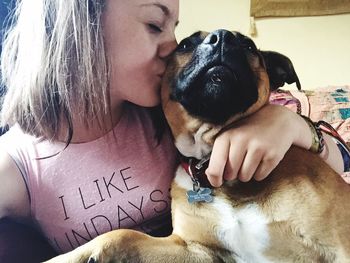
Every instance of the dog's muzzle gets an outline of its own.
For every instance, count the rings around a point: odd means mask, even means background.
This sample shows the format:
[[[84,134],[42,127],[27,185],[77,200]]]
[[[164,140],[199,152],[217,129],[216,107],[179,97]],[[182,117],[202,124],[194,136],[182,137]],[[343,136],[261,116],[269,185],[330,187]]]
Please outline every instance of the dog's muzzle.
[[[249,108],[256,100],[258,95],[257,88],[256,77],[250,66],[245,50],[240,45],[240,39],[231,32],[226,30],[217,30],[206,36],[202,42],[193,49],[191,59],[180,73],[174,83],[173,92],[173,97],[191,114],[210,122],[218,124],[223,123],[230,117]]]

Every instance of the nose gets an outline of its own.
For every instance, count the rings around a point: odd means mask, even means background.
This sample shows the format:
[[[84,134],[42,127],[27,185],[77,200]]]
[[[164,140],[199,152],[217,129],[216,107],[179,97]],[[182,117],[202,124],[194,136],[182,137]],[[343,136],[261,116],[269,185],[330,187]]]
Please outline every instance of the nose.
[[[160,44],[158,52],[159,57],[163,58],[167,58],[176,48],[177,46],[177,42],[174,34],[172,37],[167,40],[166,40],[161,44]]]
[[[227,30],[222,29],[211,32],[205,39],[204,38],[203,44],[206,44],[210,45],[215,46],[222,44],[233,44],[235,39],[235,35],[231,32]]]

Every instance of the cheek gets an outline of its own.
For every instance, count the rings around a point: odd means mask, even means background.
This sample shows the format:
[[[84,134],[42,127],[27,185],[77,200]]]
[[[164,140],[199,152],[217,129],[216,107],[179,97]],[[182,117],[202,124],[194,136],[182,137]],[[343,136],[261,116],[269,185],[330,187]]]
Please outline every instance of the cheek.
[[[124,100],[128,101],[141,106],[150,107],[159,104],[160,100],[160,96],[159,92],[161,79],[153,74],[149,69],[149,65],[148,67],[143,66],[138,63],[132,63],[125,64],[118,65],[111,75],[110,90],[111,88],[111,96]]]
[[[119,32],[113,32],[105,37],[106,45],[106,51],[111,68],[111,72],[118,72],[118,78],[121,78],[120,73],[129,73],[138,74],[145,71],[150,68],[155,51],[154,50],[155,48],[148,44],[146,40],[136,36],[132,35],[131,36],[131,32],[126,32],[115,30]],[[134,32],[135,34],[140,36],[141,32]]]
[[[133,82],[139,85],[147,85],[151,76],[152,68],[151,60],[138,52],[125,52],[119,52],[118,51],[119,55],[110,58],[110,67],[111,81],[114,82],[129,83],[130,86]]]
[[[115,72],[118,72],[119,78],[126,74],[131,78],[136,79],[143,78],[143,82],[151,73],[154,66],[153,55],[149,48],[133,47],[132,45],[126,49],[121,50],[117,51],[118,55],[111,59],[113,60],[112,64]]]
[[[117,38],[118,33],[113,35],[106,36],[106,53],[108,57],[110,76],[110,88],[111,96],[123,100],[127,100],[137,104],[148,106],[153,106],[159,103],[159,91],[157,88],[160,83],[160,78],[158,79],[154,72],[155,65],[153,57],[154,48],[148,44],[146,40],[141,40],[132,36],[128,38]]]

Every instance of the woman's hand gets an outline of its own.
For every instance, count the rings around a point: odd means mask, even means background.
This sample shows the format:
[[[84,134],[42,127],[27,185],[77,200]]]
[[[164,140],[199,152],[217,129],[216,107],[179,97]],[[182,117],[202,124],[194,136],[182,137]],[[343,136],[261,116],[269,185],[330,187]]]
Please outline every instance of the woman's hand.
[[[305,121],[301,117],[285,107],[277,105],[266,105],[262,109],[250,116],[239,121],[233,128],[228,130],[223,133],[215,140],[209,164],[206,173],[211,184],[216,187],[221,186],[223,180],[232,180],[237,178],[243,182],[247,182],[253,178],[259,181],[267,177],[271,171],[275,168],[282,159],[292,144],[300,146],[307,149],[311,146],[311,132]]]

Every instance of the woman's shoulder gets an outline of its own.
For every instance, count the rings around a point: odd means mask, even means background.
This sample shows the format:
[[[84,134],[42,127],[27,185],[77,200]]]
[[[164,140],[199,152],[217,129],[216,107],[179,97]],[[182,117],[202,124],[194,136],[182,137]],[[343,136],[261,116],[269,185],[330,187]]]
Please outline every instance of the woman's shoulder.
[[[25,143],[25,134],[17,127],[13,127],[0,137],[0,179],[4,187],[0,187],[0,217],[9,215],[17,217],[17,216],[21,216],[21,217],[29,215],[29,205],[27,191],[22,176],[22,171],[15,160],[12,157],[12,153],[14,149],[18,148],[21,144]],[[5,208],[6,214],[4,211]]]

